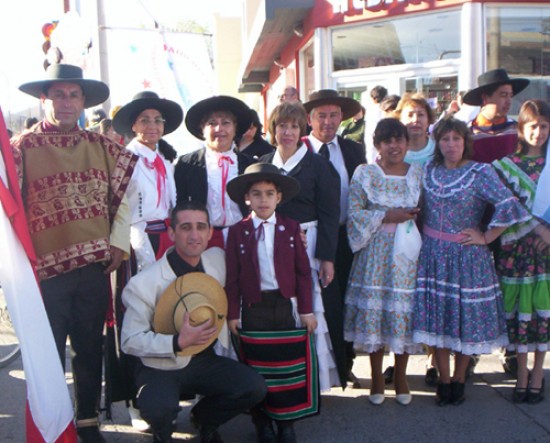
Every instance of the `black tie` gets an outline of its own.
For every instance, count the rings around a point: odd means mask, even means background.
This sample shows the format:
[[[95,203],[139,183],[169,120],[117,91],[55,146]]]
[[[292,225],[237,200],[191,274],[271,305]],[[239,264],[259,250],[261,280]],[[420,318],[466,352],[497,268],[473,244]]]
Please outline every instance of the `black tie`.
[[[328,160],[330,160],[330,154],[329,149],[327,144],[323,143],[321,147],[320,146],[319,154],[324,157]]]

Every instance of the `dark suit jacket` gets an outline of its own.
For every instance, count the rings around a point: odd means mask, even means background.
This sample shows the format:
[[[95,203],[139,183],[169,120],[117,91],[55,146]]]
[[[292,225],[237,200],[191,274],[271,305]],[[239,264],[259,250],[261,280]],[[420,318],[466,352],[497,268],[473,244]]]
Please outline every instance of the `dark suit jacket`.
[[[226,265],[227,269],[226,292],[228,299],[228,319],[238,319],[240,315],[241,297],[243,304],[253,304],[261,301],[260,275],[255,230],[252,218],[250,216],[229,228],[226,250]],[[298,222],[284,216],[277,214],[276,219],[273,260],[274,260],[275,275],[281,294],[286,298],[297,297],[299,314],[308,314],[313,312],[312,301],[312,289],[311,270],[308,257],[300,235],[300,227]]]
[[[304,157],[288,175],[296,179],[300,184],[300,190],[297,196],[279,206],[277,212],[303,223],[318,220],[318,232],[315,253],[315,259],[334,262],[336,254],[339,224],[340,206],[340,177],[332,165],[323,157],[308,151]],[[260,161],[272,163],[275,152],[261,158]]]
[[[350,181],[356,168],[360,165],[366,163],[366,156],[365,147],[358,143],[348,139],[343,138],[340,136],[338,136],[338,141],[344,160],[345,165],[347,170]]]
[[[177,203],[191,201],[195,201],[206,204],[208,191],[207,175],[205,158],[206,148],[205,147],[185,155],[181,156],[176,164],[174,173],[177,196]],[[239,175],[254,161],[243,155],[237,152],[238,168]],[[240,206],[243,217],[247,215],[249,211],[247,206],[244,204]]]

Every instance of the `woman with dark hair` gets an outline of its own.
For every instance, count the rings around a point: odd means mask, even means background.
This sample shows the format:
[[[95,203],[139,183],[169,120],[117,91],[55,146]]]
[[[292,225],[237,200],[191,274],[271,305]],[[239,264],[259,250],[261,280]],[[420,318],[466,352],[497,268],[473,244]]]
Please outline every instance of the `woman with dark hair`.
[[[527,222],[531,217],[519,202],[502,183],[491,166],[471,161],[472,145],[471,133],[464,122],[452,118],[439,121],[433,133],[436,144],[433,160],[426,165],[423,181],[423,202],[421,207],[423,222],[423,242],[418,265],[413,324],[413,340],[434,347],[440,377],[435,401],[441,406],[451,403],[460,405],[464,400],[466,369],[472,355],[491,353],[508,343],[502,297],[491,251],[488,246],[508,227],[520,222]],[[482,231],[482,217],[488,204],[494,205],[495,210],[486,230]],[[450,352],[455,354],[454,375],[450,370]]]
[[[550,224],[543,219],[534,217],[530,221],[512,226],[505,231],[501,238],[503,243],[496,253],[495,260],[503,294],[507,321],[509,344],[508,351],[516,351],[518,372],[516,386],[512,397],[514,402],[538,403],[544,399],[544,372],[543,367],[546,354],[550,347],[549,325],[550,317]],[[538,193],[549,194],[549,189],[540,186],[540,178],[547,167],[546,163],[550,125],[550,106],[542,100],[529,100],[522,105],[518,120],[518,151],[492,163],[503,181],[521,201],[526,208],[535,216],[534,205]],[[528,371],[527,360],[528,352],[534,352],[534,363],[532,371]]]
[[[226,190],[226,186],[229,181],[242,173],[254,160],[238,150],[235,140],[240,137],[250,128],[251,122],[250,108],[242,101],[230,96],[213,96],[195,103],[187,112],[185,122],[188,131],[204,143],[203,147],[179,158],[175,167],[175,178],[178,202],[195,201],[206,205],[214,232],[208,246],[224,248],[228,227],[240,221],[249,211],[244,203],[240,205],[231,200]]]
[[[135,254],[138,271],[160,258],[172,243],[168,237],[167,230],[168,224],[164,222],[169,219],[170,213],[176,202],[176,192],[173,163],[177,155],[175,149],[161,138],[176,130],[183,120],[183,111],[176,102],[159,98],[157,94],[151,91],[145,91],[135,95],[132,101],[122,107],[114,117],[112,125],[117,133],[133,137],[126,147],[140,157],[129,185],[127,192],[131,214],[131,223],[130,234],[132,249]]]
[[[412,399],[406,377],[406,371],[409,354],[419,352],[422,347],[412,341],[412,318],[417,260],[420,247],[420,236],[414,220],[419,211],[418,206],[421,191],[422,167],[416,163],[410,165],[404,161],[407,150],[408,133],[406,126],[394,118],[386,118],[377,124],[374,134],[374,144],[379,154],[376,163],[358,166],[351,180],[349,198],[348,234],[351,249],[355,254],[346,295],[344,329],[345,340],[353,341],[355,349],[369,353],[371,365],[372,380],[369,401],[377,406],[384,401],[384,378],[382,367],[385,350],[395,353],[394,383],[397,403],[408,406]]]
[[[274,147],[263,138],[262,130],[263,126],[256,111],[251,109],[250,112],[252,122],[249,129],[241,136],[236,139],[238,152],[239,152],[251,158],[257,159],[274,151]]]
[[[322,392],[328,390],[333,386],[341,385],[333,354],[324,313],[321,286],[327,287],[334,277],[334,263],[339,227],[340,199],[340,182],[339,175],[327,159],[310,151],[301,139],[306,135],[307,115],[302,103],[283,102],[272,110],[268,127],[270,138],[276,146],[276,151],[261,158],[262,161],[274,164],[285,174],[297,180],[300,184],[300,191],[296,196],[278,207],[278,212],[299,222],[307,237],[307,250],[312,271],[314,313],[318,321],[318,327],[315,332],[316,346],[319,363],[319,381]]]

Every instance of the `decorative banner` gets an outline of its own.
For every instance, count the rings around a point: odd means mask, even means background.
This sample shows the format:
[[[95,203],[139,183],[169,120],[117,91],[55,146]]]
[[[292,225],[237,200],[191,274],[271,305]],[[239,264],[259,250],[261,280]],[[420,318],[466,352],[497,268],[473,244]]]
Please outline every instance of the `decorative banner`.
[[[107,35],[109,74],[112,106],[123,105],[131,100],[135,94],[146,89],[156,92],[160,97],[176,101],[186,113],[190,106],[198,101],[216,94],[214,73],[207,46],[207,36],[201,34],[166,32],[151,30],[137,30],[109,29]],[[178,130],[166,137],[180,153],[190,152],[200,146],[199,141],[186,131],[184,123]]]

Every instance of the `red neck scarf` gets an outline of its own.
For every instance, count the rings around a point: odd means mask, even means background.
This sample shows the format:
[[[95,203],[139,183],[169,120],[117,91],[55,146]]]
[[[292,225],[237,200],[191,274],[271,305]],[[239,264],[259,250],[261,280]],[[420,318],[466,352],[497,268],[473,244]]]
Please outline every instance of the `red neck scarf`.
[[[161,200],[162,196],[166,190],[166,168],[162,159],[157,153],[154,161],[152,163],[144,157],[142,158],[146,167],[152,170],[154,169],[156,173],[157,199],[157,207],[159,207]]]
[[[229,155],[221,155],[218,160],[218,166],[222,169],[221,174],[221,183],[222,187],[221,191],[222,201],[222,208],[224,212],[224,217],[223,224],[225,225],[226,221],[225,208],[226,204],[225,206],[226,187],[229,173],[229,169],[230,165],[234,164],[234,162]]]

